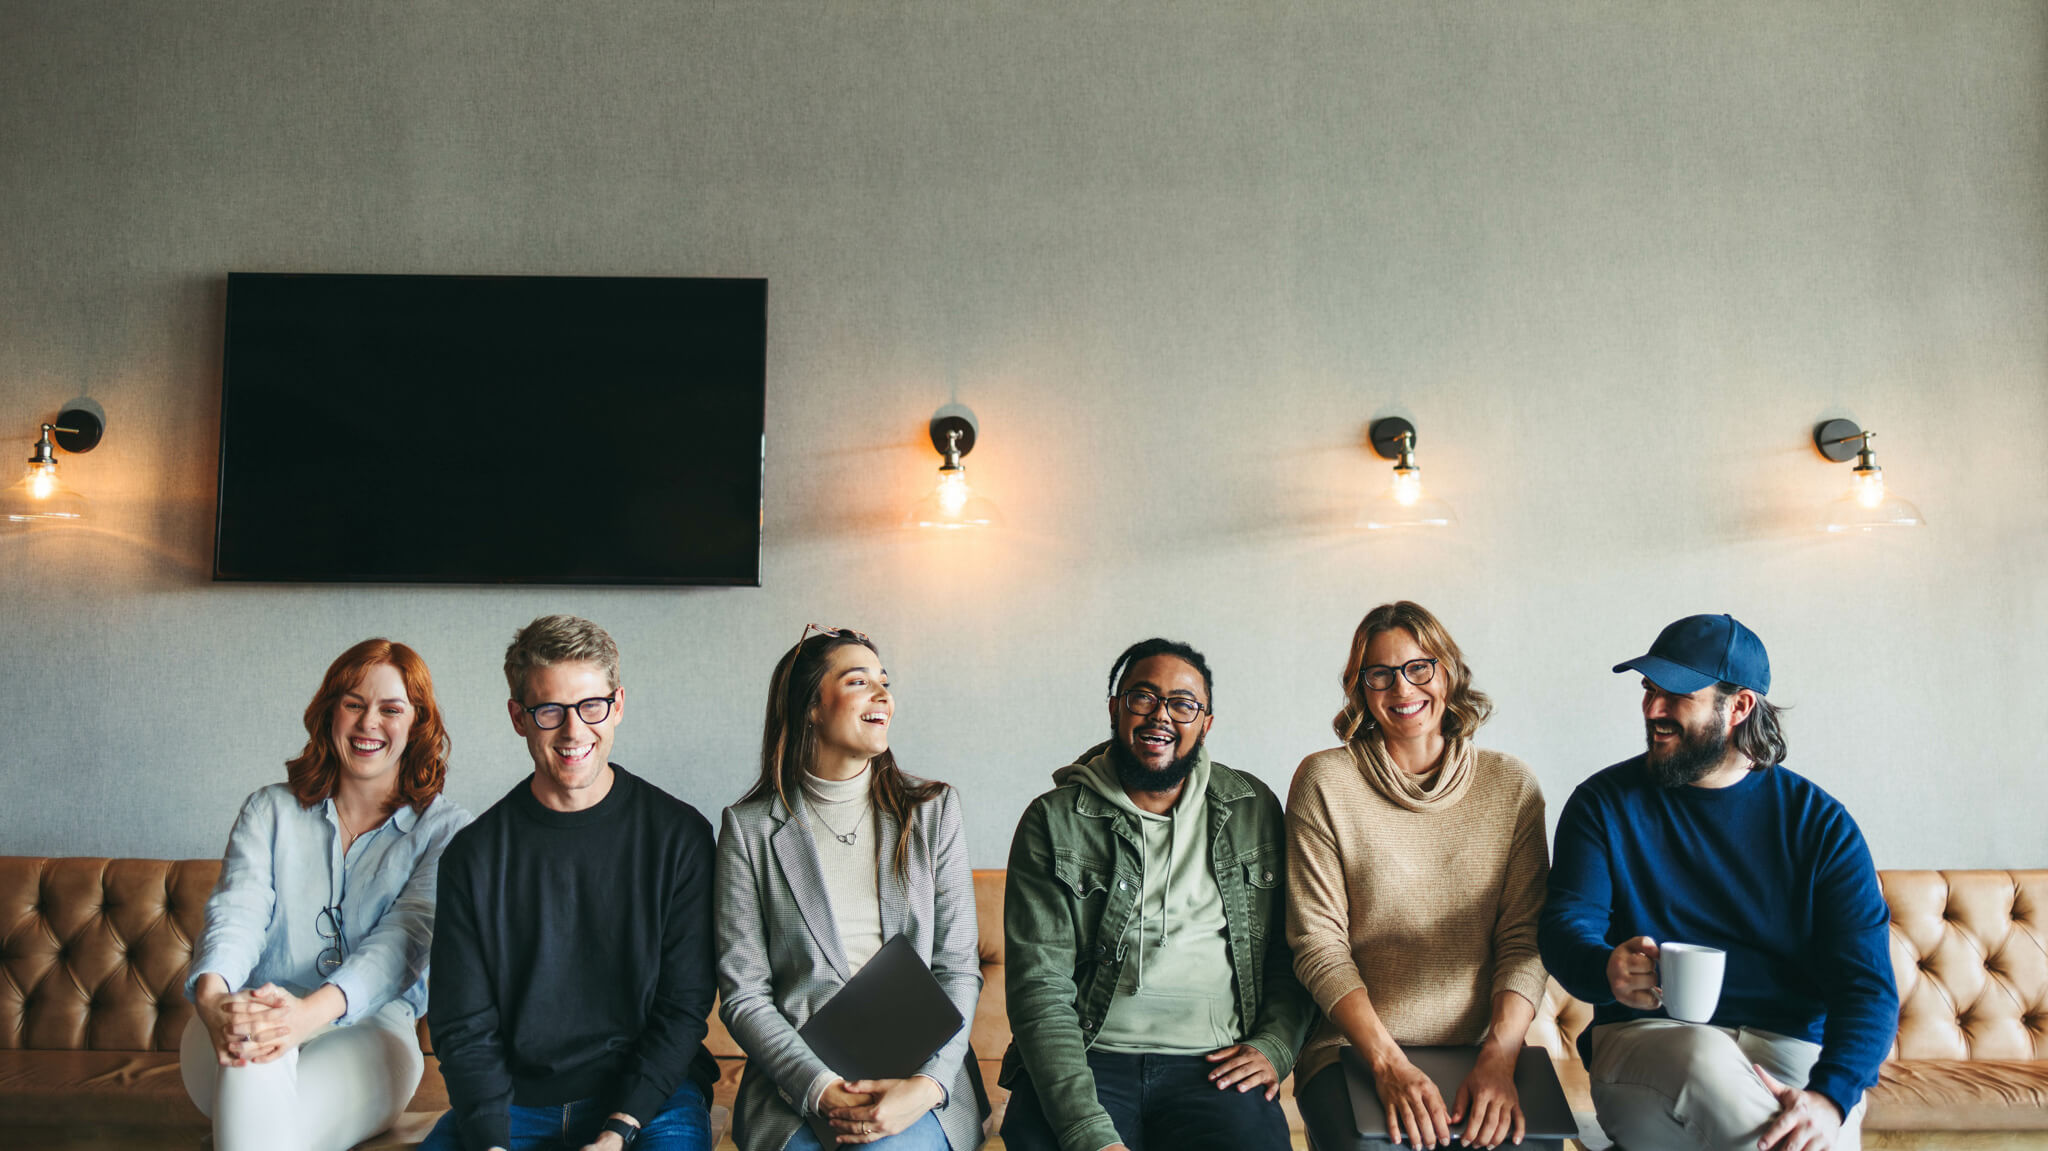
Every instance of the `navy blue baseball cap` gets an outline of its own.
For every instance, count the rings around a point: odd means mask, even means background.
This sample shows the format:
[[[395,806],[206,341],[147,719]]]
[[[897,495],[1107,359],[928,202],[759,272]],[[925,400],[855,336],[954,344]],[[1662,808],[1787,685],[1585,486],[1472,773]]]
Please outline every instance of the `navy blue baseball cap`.
[[[1662,630],[1647,654],[1614,666],[1614,673],[1635,669],[1665,691],[1686,696],[1713,684],[1726,682],[1767,695],[1770,684],[1769,657],[1760,639],[1751,630],[1728,614],[1691,616],[1672,623]]]

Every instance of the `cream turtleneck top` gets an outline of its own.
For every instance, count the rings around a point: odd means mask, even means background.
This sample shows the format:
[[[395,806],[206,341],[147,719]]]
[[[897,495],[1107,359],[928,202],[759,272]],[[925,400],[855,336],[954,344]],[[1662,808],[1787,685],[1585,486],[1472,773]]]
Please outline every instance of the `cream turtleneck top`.
[[[850,970],[856,972],[883,946],[878,887],[879,829],[869,792],[872,767],[847,780],[830,780],[805,772],[802,784],[809,822],[817,850],[818,861]]]

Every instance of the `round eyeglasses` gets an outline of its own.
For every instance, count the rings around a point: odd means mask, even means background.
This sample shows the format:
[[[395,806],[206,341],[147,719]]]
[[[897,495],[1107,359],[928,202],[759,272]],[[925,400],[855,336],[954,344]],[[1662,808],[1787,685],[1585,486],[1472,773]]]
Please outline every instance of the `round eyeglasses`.
[[[1133,688],[1115,697],[1130,714],[1137,716],[1149,716],[1155,713],[1163,702],[1172,721],[1178,724],[1187,724],[1192,722],[1208,709],[1195,699],[1183,696],[1162,697],[1150,691]]]
[[[1367,665],[1361,669],[1360,678],[1370,690],[1383,691],[1393,687],[1397,673],[1410,684],[1419,687],[1432,681],[1438,662],[1437,658],[1418,658],[1397,666],[1385,665]]]
[[[617,691],[606,696],[588,698],[569,705],[558,703],[547,703],[523,708],[537,727],[544,730],[558,729],[565,723],[569,712],[572,708],[583,723],[592,726],[602,723],[607,719],[613,707]]]
[[[327,944],[316,957],[316,970],[323,976],[332,974],[346,961],[349,951],[344,931],[343,913],[341,907],[337,904],[322,908],[316,917],[316,931]]]

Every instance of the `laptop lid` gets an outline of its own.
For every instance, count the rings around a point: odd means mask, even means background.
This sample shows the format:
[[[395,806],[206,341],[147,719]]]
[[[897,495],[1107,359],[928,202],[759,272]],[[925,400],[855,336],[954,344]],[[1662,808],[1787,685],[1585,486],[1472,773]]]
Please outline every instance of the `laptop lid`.
[[[964,1019],[905,935],[899,934],[874,954],[799,1030],[799,1036],[841,1080],[903,1078],[913,1075],[963,1026]],[[822,1116],[810,1116],[809,1125],[825,1147],[835,1147],[835,1134]]]
[[[826,1065],[845,1080],[908,1077],[914,1073],[963,1026],[964,1019],[905,935],[900,934],[882,947],[800,1030],[798,1034]]]
[[[1517,1060],[1514,1080],[1530,1139],[1576,1139],[1578,1127],[1546,1049],[1524,1045]],[[1477,1062],[1477,1046],[1402,1046],[1403,1054],[1436,1085],[1448,1112],[1453,1107],[1458,1090]],[[1356,1127],[1361,1138],[1386,1140],[1387,1122],[1370,1068],[1353,1047],[1346,1045],[1340,1051]],[[1464,1123],[1451,1124],[1452,1135],[1462,1135]]]

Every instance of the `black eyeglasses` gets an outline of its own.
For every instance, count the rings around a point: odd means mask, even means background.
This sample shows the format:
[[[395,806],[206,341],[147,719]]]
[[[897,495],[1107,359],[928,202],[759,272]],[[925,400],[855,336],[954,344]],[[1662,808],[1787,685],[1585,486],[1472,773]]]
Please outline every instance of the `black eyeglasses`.
[[[570,705],[555,703],[545,703],[524,709],[539,729],[548,730],[560,728],[566,722],[568,713],[572,707],[580,720],[587,725],[594,726],[605,721],[611,712],[617,694],[616,690],[606,696],[585,699]]]
[[[1163,702],[1172,721],[1178,724],[1189,724],[1208,710],[1206,706],[1191,698],[1182,696],[1162,697],[1146,689],[1135,688],[1126,691],[1115,697],[1130,714],[1137,716],[1149,716],[1155,713]]]
[[[1398,666],[1382,665],[1368,665],[1360,669],[1360,678],[1370,690],[1383,691],[1393,687],[1397,673],[1410,684],[1418,687],[1428,684],[1432,680],[1439,661],[1435,658],[1418,658]]]
[[[321,937],[329,941],[328,946],[321,951],[316,960],[316,967],[321,976],[330,975],[344,963],[348,955],[348,948],[344,933],[343,912],[338,904],[325,907],[319,912],[316,921],[316,928]]]

